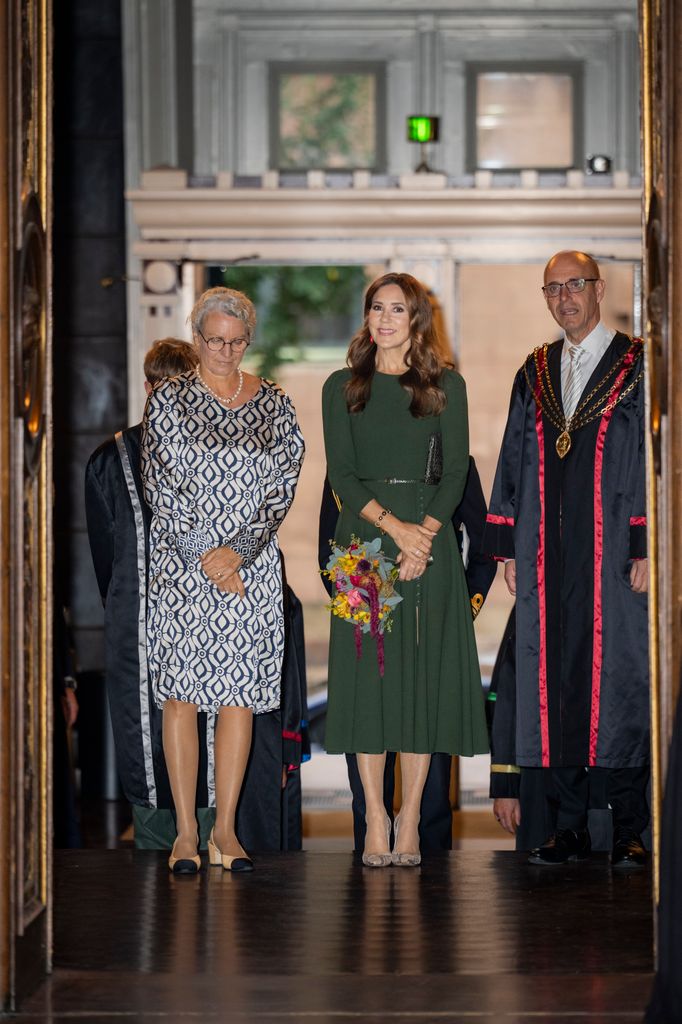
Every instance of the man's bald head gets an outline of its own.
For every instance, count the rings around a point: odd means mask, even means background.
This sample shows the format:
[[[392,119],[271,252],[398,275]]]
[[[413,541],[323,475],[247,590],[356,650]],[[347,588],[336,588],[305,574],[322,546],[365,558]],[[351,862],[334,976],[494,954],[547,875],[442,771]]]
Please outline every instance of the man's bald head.
[[[556,264],[567,260],[571,260],[580,264],[583,272],[581,275],[587,278],[600,278],[600,269],[595,259],[589,254],[581,251],[571,250],[565,250],[557,253],[552,256],[546,265],[544,273],[545,283],[549,281],[548,275]]]

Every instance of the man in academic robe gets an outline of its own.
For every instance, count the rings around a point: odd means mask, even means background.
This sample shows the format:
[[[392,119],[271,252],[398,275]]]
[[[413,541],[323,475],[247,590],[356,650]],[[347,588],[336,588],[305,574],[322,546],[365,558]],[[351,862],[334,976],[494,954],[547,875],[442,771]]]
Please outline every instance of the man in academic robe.
[[[144,500],[140,465],[141,423],[118,433],[95,451],[88,462],[85,480],[86,517],[93,563],[104,606],[105,678],[120,780],[125,795],[132,805],[135,840],[137,848],[170,848],[176,835],[171,794],[162,746],[162,711],[155,705],[146,662],[146,585],[150,512]],[[306,706],[301,606],[289,589],[285,595],[286,635],[283,669],[282,708],[255,718],[253,743],[238,812],[238,828],[241,839],[250,850],[301,848],[300,789],[296,770],[304,758]],[[214,819],[214,772],[213,751],[215,716],[199,713],[200,759],[197,792],[197,816],[201,843],[204,847]],[[145,357],[144,368],[147,394],[162,379],[192,369],[197,361],[193,346],[173,338],[156,341]]]
[[[551,784],[557,800],[557,829],[530,855],[533,863],[548,865],[589,857],[591,844],[587,821],[591,782],[603,771],[613,819],[612,864],[619,867],[643,865],[646,855],[640,838],[649,821],[647,794],[650,764],[645,483],[645,433],[642,343],[602,324],[599,310],[606,286],[595,261],[586,253],[567,251],[552,256],[545,269],[543,292],[551,314],[563,330],[562,339],[535,349],[517,372],[487,520],[484,549],[505,563],[505,580],[516,601],[516,764],[551,769]]]
[[[470,458],[469,470],[462,501],[454,513],[452,523],[466,563],[465,573],[474,619],[480,611],[495,575],[496,567],[482,551],[482,543],[485,524],[486,506],[479,476],[474,459]],[[425,852],[452,849],[452,809],[450,795],[452,756],[444,753],[434,753],[431,758],[428,775],[423,791],[419,829],[421,850]],[[320,568],[325,568],[330,556],[330,540],[334,535],[340,507],[327,478],[325,478],[319,518],[318,557]],[[357,852],[363,852],[365,836],[365,800],[355,754],[346,754],[349,782],[353,796],[354,847]],[[387,752],[384,780],[384,802],[388,815],[393,818],[395,753]],[[331,594],[331,585],[326,577],[322,577],[325,586]]]

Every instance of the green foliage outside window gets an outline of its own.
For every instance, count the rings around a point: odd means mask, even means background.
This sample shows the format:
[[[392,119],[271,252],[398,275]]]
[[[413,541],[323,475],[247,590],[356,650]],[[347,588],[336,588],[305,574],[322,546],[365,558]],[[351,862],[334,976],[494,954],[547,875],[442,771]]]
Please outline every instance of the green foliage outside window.
[[[293,73],[281,75],[279,82],[279,142],[278,165],[280,169],[298,169],[371,168],[376,165],[376,79],[374,74],[352,73]]]
[[[305,345],[330,343],[347,344],[362,318],[362,298],[366,283],[364,269],[358,266],[235,266],[223,271],[217,283],[242,291],[249,296],[256,306],[258,317],[253,353],[257,361],[256,373],[272,379],[281,364],[305,359]]]

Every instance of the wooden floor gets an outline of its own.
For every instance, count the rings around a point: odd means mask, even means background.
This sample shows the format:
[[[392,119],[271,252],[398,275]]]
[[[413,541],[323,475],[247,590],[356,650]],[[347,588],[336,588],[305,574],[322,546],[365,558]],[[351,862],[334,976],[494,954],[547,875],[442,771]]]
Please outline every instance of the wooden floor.
[[[565,1024],[641,1021],[652,979],[651,881],[649,872],[613,873],[603,853],[584,864],[551,869],[532,867],[516,852],[460,851],[431,857],[418,869],[367,870],[348,853],[301,853],[259,856],[254,874],[233,876],[213,867],[193,877],[171,877],[163,853],[127,850],[59,851],[56,856],[55,972],[43,989],[23,1005],[14,1022],[75,1022],[93,1024],[144,1022],[256,1022],[260,1024],[338,1024],[361,1021],[371,1024],[538,1021]]]

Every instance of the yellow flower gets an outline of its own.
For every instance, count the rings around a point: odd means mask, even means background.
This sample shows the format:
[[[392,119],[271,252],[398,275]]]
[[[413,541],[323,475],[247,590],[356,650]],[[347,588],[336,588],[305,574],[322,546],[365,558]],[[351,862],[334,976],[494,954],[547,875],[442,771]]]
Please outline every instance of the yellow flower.
[[[337,564],[341,571],[348,575],[354,571],[356,564],[356,559],[351,556],[344,556],[339,558]]]

